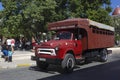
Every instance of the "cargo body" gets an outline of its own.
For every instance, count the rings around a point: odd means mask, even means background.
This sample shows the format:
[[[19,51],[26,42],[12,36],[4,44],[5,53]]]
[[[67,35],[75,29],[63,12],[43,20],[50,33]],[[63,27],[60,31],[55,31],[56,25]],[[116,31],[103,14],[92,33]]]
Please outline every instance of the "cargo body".
[[[103,62],[107,61],[107,55],[108,53],[107,48],[114,46],[114,28],[110,26],[103,24],[87,19],[76,18],[74,19],[69,19],[61,21],[50,23],[48,26],[48,30],[53,31],[57,32],[56,33],[53,38],[53,39],[47,42],[45,42],[37,46],[36,45],[35,53],[37,66],[43,69],[46,69],[49,65],[50,64],[54,64],[61,65],[64,71],[70,72],[73,71],[75,64],[79,63],[84,60],[84,62],[87,62],[96,59]]]
[[[66,20],[59,22],[49,24],[49,30],[61,30],[63,27],[63,31],[65,29],[64,27],[65,25],[67,30],[67,25],[69,30],[70,27],[73,28],[72,30],[75,28],[80,28],[81,30],[82,28],[81,33],[83,40],[84,43],[82,43],[83,45],[83,49],[86,49],[84,50],[89,49],[104,48],[110,47],[114,46],[114,28],[107,25],[102,24],[88,19],[81,19],[77,18],[79,19],[74,19]]]

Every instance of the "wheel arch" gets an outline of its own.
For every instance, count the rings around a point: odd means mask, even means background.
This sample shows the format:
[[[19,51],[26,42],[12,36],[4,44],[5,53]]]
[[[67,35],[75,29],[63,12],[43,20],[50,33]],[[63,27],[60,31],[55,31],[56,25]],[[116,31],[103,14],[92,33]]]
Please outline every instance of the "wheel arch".
[[[74,51],[73,50],[70,50],[66,51],[62,58],[63,59],[64,59],[66,54],[72,54],[75,58]]]
[[[71,54],[75,57],[73,50],[70,50],[65,53],[67,54]]]

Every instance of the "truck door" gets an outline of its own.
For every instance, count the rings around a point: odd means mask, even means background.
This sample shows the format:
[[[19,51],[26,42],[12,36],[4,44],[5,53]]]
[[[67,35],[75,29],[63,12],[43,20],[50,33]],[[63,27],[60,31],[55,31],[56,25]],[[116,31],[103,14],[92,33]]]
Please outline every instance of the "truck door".
[[[79,33],[79,36],[77,32],[74,37],[74,49],[76,54],[81,54],[82,52],[82,46],[81,39],[82,37]]]
[[[88,48],[87,44],[88,46],[87,35],[87,31],[85,29],[81,28],[76,28],[78,29],[74,30],[74,34],[75,38],[76,48],[75,47],[76,51],[80,52],[79,51],[79,49],[82,51],[86,50]]]
[[[82,51],[82,47],[81,40],[75,40],[74,43],[74,49],[76,54],[80,54]]]

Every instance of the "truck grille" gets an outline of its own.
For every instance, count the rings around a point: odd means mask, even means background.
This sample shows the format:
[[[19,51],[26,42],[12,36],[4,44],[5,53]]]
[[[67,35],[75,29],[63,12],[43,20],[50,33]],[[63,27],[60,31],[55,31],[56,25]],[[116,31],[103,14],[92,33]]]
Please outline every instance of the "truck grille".
[[[42,48],[38,48],[38,54],[48,54],[54,56],[56,56],[55,49],[48,49]]]

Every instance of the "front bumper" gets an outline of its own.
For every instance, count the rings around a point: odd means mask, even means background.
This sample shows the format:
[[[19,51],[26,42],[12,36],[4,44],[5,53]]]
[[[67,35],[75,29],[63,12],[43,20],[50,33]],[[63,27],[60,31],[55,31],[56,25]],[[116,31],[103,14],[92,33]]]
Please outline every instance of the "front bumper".
[[[33,56],[31,56],[31,60],[43,62],[45,62],[49,64],[53,64],[57,65],[61,64],[62,60],[63,59],[51,58],[44,58]]]

